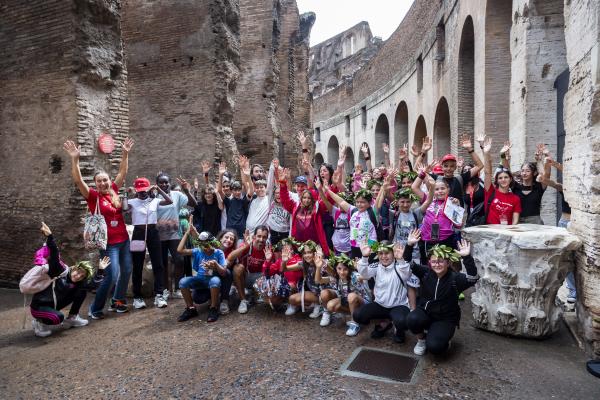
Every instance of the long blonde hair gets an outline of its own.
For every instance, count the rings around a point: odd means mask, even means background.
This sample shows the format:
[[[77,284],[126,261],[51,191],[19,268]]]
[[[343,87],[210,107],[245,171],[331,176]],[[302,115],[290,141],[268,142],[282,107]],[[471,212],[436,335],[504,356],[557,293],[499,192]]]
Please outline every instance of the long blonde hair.
[[[111,200],[111,204],[116,208],[120,208],[121,206],[121,200],[119,195],[113,190],[111,186],[109,186],[109,192]],[[102,170],[99,170],[99,171],[95,173],[93,177],[94,181],[99,174],[106,174],[108,177],[112,185],[112,182],[108,173]]]

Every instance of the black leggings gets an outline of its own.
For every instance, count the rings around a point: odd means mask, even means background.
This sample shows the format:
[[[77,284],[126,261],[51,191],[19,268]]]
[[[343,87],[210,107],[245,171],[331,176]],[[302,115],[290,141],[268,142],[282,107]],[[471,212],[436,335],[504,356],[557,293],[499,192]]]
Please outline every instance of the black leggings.
[[[162,262],[164,273],[163,279],[165,287],[170,290],[174,289],[177,290],[179,281],[184,275],[183,257],[176,251],[180,240],[176,239],[172,240],[167,240],[161,241],[161,246]],[[173,262],[173,269],[170,274],[169,265],[169,253],[171,254],[171,258]]]
[[[404,306],[398,306],[390,308],[384,307],[375,302],[371,302],[364,305],[354,312],[353,318],[357,323],[365,325],[374,319],[391,319],[396,329],[396,336],[404,336],[404,331],[407,329],[406,318],[410,311],[408,307]]]
[[[449,342],[453,336],[457,325],[453,322],[440,320],[433,320],[422,308],[418,307],[415,310],[411,311],[407,318],[408,329],[415,334],[421,334],[427,328],[426,345],[428,351],[435,355],[444,353],[449,348]]]
[[[48,325],[58,325],[64,321],[64,315],[60,310],[71,304],[69,315],[77,315],[85,299],[87,292],[85,289],[79,289],[73,292],[72,296],[69,296],[58,303],[56,309],[50,306],[32,306],[30,309],[32,316],[42,323]]]
[[[163,278],[164,277],[161,253],[161,244],[158,232],[154,224],[149,224],[147,230],[146,246],[150,256],[154,278],[154,290],[155,294],[162,294],[164,289]],[[133,268],[132,277],[133,294],[135,298],[139,298],[143,297],[141,292],[142,282],[142,274],[146,252],[131,252]],[[144,240],[145,229],[145,225],[138,225],[134,227],[132,240]]]

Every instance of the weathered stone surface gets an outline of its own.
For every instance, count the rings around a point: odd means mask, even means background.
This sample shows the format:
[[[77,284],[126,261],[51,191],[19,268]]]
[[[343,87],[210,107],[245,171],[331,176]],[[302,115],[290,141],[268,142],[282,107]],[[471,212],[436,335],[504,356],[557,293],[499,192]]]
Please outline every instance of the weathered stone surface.
[[[480,277],[472,297],[474,322],[477,327],[502,334],[534,338],[546,337],[557,331],[561,311],[555,304],[555,297],[568,271],[573,268],[573,253],[580,248],[581,242],[578,237],[561,228],[529,224],[512,226],[493,225],[465,228],[464,235],[472,244],[472,254],[475,260]]]

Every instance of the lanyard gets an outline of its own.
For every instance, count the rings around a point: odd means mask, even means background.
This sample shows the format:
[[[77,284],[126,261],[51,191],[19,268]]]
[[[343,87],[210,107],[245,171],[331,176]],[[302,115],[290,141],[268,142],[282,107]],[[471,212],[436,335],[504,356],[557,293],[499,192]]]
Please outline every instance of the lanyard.
[[[434,206],[435,210],[434,209],[435,214],[434,218],[434,222],[438,223],[438,216],[441,208],[442,210],[445,209],[446,202],[448,197],[445,198],[447,199],[445,199],[442,207],[439,207],[437,200],[433,200],[436,202]]]

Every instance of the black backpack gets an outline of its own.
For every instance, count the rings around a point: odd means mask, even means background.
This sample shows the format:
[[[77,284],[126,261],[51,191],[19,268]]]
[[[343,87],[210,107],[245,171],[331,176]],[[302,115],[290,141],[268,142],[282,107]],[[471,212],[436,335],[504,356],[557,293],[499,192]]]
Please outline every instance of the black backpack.
[[[468,227],[481,225],[485,225],[491,204],[495,196],[495,190],[490,196],[487,203],[483,202],[474,207],[468,216],[464,227]]]

